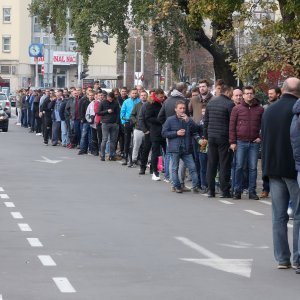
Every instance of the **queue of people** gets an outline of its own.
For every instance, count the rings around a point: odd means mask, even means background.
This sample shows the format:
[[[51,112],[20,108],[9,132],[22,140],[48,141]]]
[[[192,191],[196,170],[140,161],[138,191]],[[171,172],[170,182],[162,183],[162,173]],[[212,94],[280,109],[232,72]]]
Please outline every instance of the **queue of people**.
[[[99,157],[100,161],[108,161],[122,160],[122,165],[132,168],[139,166],[139,175],[144,175],[148,167],[153,181],[163,180],[170,183],[171,191],[178,193],[188,192],[205,194],[210,198],[215,198],[219,187],[221,198],[241,199],[246,190],[249,199],[254,200],[268,197],[271,191],[273,210],[273,229],[274,253],[280,270],[293,267],[300,273],[299,243],[300,215],[300,123],[299,119],[300,103],[300,80],[296,78],[288,78],[281,88],[271,87],[268,92],[269,101],[264,107],[255,96],[255,89],[251,86],[246,86],[242,89],[229,87],[220,79],[215,84],[215,94],[210,89],[210,83],[206,80],[199,81],[198,86],[188,92],[186,83],[179,83],[167,94],[161,89],[151,90],[149,93],[139,86],[128,91],[126,87],[119,89],[115,88],[109,93],[100,89],[98,85],[84,89],[76,88],[40,91],[22,90],[19,94],[19,122],[32,133],[43,136],[44,145],[61,146],[71,149],[78,148],[78,155],[90,154]],[[288,207],[292,205],[294,221],[292,264],[287,236]],[[257,183],[258,163],[260,152],[262,157],[263,188],[259,197],[257,193]],[[185,185],[189,177],[192,183],[191,189]]]

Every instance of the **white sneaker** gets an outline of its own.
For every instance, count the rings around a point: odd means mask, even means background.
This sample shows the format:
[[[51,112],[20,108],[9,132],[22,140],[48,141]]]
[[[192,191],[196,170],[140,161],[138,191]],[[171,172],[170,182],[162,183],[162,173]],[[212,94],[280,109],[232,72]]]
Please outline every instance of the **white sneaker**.
[[[21,123],[16,123],[17,126],[21,126]]]
[[[43,134],[39,133],[36,133],[36,136],[41,136]]]
[[[155,173],[153,173],[152,176],[152,180],[156,181],[160,181],[161,180],[160,177],[155,175]]]

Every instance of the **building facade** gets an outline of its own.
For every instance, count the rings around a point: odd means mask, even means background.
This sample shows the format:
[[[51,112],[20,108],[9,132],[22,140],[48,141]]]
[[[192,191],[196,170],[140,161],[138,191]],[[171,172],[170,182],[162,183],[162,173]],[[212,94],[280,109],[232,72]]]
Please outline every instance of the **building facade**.
[[[68,30],[60,45],[56,45],[53,34],[49,30],[41,28],[37,17],[30,17],[27,9],[32,0],[0,0],[0,85],[9,86],[11,94],[21,87],[35,86],[37,81],[37,87],[49,87],[60,88],[80,85],[78,74],[82,68],[82,60],[79,52],[77,52],[77,45],[75,39],[70,30]],[[117,76],[117,65],[116,42],[115,38],[108,38],[108,45],[99,38],[96,43],[88,62],[88,78],[96,80],[100,80],[108,87],[112,87],[116,85]],[[37,59],[29,56],[28,48],[31,43],[38,43],[43,44],[44,56]]]

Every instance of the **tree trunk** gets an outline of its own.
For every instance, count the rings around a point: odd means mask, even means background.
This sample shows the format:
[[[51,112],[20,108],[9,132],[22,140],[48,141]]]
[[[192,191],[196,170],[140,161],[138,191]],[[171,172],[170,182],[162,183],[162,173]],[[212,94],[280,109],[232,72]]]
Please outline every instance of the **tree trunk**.
[[[202,28],[197,31],[195,41],[197,42],[211,54],[214,60],[214,67],[215,75],[216,79],[223,79],[226,84],[234,87],[237,83],[230,65],[226,60],[228,59],[228,55],[225,50],[223,46],[218,44],[207,37],[203,29]],[[233,57],[237,57],[233,41],[231,48]]]

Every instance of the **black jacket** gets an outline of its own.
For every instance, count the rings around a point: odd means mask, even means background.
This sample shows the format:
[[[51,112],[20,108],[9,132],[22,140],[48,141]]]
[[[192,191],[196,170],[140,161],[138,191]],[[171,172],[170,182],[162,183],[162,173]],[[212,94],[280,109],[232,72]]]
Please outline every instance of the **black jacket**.
[[[133,109],[131,113],[130,121],[132,125],[133,125],[135,129],[140,130],[142,129],[139,126],[138,117],[142,107],[143,103],[141,102],[140,102],[136,104]]]
[[[82,123],[86,123],[87,121],[85,117],[87,109],[88,105],[89,107],[90,101],[88,100],[89,99],[84,97],[80,99],[79,106],[79,111],[80,119]]]
[[[119,117],[120,111],[119,104],[117,100],[112,100],[114,101],[110,102],[107,100],[103,100],[105,101],[101,101],[99,107],[98,111],[98,115],[102,116],[101,121],[101,123],[119,123]],[[113,111],[112,113],[108,113],[108,109],[112,109]]]
[[[262,164],[263,176],[269,176],[284,177],[292,179],[296,179],[297,175],[295,168],[295,162],[294,160],[290,137],[290,128],[293,116],[293,107],[297,100],[297,97],[290,94],[283,94],[280,99],[270,106],[264,113],[262,119],[262,127],[261,131],[262,137]]]
[[[145,119],[147,126],[150,130],[150,135],[151,141],[163,141],[164,139],[161,134],[162,128],[162,124],[158,121],[157,117],[159,113],[162,106],[163,105],[157,102],[150,103],[152,104],[147,105],[145,113]]]
[[[205,114],[204,119],[203,134],[206,139],[216,139],[221,142],[229,143],[229,125],[231,112],[234,106],[233,102],[228,96],[222,95],[212,99],[207,105]]]

